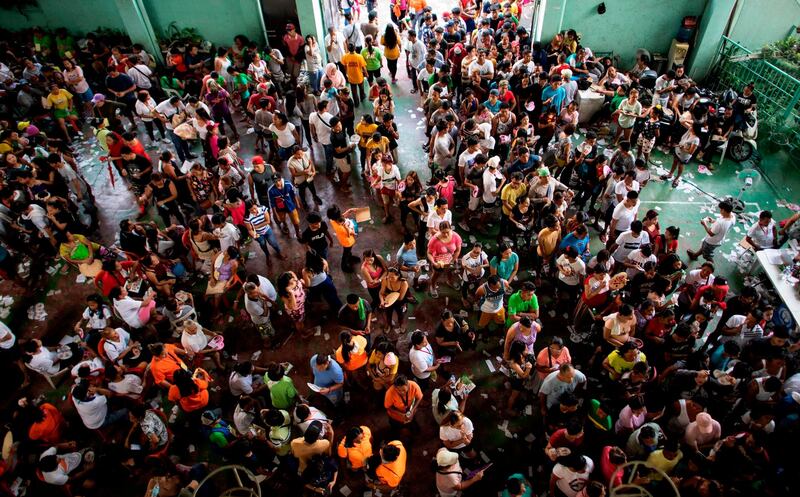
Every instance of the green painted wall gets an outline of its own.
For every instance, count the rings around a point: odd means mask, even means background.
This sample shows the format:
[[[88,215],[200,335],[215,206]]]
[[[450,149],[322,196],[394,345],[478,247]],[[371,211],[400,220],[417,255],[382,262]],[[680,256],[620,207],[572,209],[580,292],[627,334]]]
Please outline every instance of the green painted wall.
[[[260,43],[264,40],[257,0],[142,0],[144,4],[156,33],[160,36],[165,33],[170,23],[176,22],[179,28],[194,27],[203,38],[219,45],[228,46],[232,44],[234,35],[242,34]]]
[[[690,76],[696,80],[702,80],[710,68],[718,49],[721,37],[725,32],[732,14],[736,0],[709,0],[698,30],[696,45],[691,52],[688,65],[690,69]]]
[[[597,51],[611,51],[621,56],[623,67],[632,66],[637,48],[645,48],[652,52],[667,53],[671,42],[679,28],[683,17],[691,15],[699,16],[703,13],[707,0],[547,0],[545,8],[542,36],[543,43],[547,42],[560,30],[573,29],[582,34],[582,43]],[[605,3],[607,11],[604,15],[597,14],[597,7],[602,1]]]
[[[63,0],[38,0],[38,7],[24,10],[24,15],[15,10],[0,10],[0,27],[13,31],[38,26],[54,29],[60,27],[67,27],[70,31],[83,34],[101,27],[124,30],[124,24],[118,10],[115,0],[81,0],[70,2]]]
[[[800,0],[740,0],[741,5],[735,18],[735,22],[728,37],[754,51],[758,50],[766,44],[786,37],[794,27],[800,24]]]

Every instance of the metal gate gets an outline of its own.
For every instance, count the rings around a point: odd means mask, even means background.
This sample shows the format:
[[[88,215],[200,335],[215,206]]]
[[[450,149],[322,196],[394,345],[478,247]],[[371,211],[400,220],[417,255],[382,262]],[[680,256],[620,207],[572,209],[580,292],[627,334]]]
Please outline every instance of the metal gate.
[[[800,81],[768,61],[763,59],[759,53],[755,53],[727,37],[723,36],[710,73],[706,79],[707,83],[712,89],[720,91],[731,88],[738,92],[748,83],[754,83],[759,117],[759,137],[765,137],[778,147],[787,147],[790,153],[797,153],[800,149]]]

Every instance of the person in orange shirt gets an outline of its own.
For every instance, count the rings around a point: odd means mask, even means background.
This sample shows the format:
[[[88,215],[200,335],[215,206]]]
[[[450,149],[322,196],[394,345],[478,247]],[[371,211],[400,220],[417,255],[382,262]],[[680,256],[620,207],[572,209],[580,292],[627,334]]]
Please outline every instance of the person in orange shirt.
[[[155,343],[150,346],[152,357],[150,364],[150,371],[156,384],[164,388],[169,388],[173,381],[173,376],[176,371],[180,369],[188,369],[177,354],[187,354],[184,350],[172,344]]]
[[[374,489],[385,491],[391,491],[399,486],[406,470],[407,458],[407,454],[402,442],[395,440],[382,447],[380,451],[381,463],[375,470],[376,480],[368,482],[368,486]]]
[[[349,468],[355,470],[365,469],[368,458],[372,456],[372,438],[370,429],[365,426],[356,426],[349,429],[339,445],[337,451],[340,458],[345,459]]]
[[[398,375],[395,379],[393,384],[387,391],[385,395],[384,403],[389,419],[389,423],[392,428],[401,428],[411,423],[423,397],[422,391],[416,382],[408,380],[405,375]]]
[[[345,371],[352,372],[364,367],[368,363],[367,342],[365,337],[358,335],[353,335],[349,330],[345,330],[340,333],[341,346],[336,349],[335,354],[336,361],[340,364]]]
[[[23,419],[29,420],[32,423],[28,431],[28,437],[33,441],[50,444],[58,444],[61,440],[62,432],[65,425],[65,421],[59,410],[53,405],[49,403],[43,403],[37,407],[30,404],[26,404],[23,409],[21,414]]]
[[[354,272],[353,265],[361,260],[352,255],[352,249],[356,240],[356,236],[355,227],[352,221],[346,218],[349,216],[354,215],[355,209],[349,209],[343,212],[336,206],[332,206],[327,211],[327,216],[336,235],[339,242],[342,246],[343,250],[341,264],[342,271],[346,273],[350,273]]]
[[[170,388],[168,394],[168,400],[178,403],[183,411],[187,413],[197,411],[204,408],[208,404],[209,398],[208,387],[210,382],[213,381],[205,370],[198,368],[193,374],[186,370],[182,369],[175,371],[174,376],[174,383]]]

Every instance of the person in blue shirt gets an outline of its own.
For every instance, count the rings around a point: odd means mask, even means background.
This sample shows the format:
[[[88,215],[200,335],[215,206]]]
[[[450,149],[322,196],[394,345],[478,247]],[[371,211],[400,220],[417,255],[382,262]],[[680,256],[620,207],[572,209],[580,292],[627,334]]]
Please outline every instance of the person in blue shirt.
[[[521,473],[518,473],[513,474],[507,479],[505,487],[502,493],[502,497],[531,497],[532,493],[532,488],[530,484]]]
[[[344,376],[341,366],[335,361],[331,360],[327,354],[316,354],[310,358],[310,366],[313,376],[313,384],[321,389],[317,392],[326,398],[331,402],[333,406],[337,406],[341,401],[343,397],[343,388]]]
[[[419,261],[416,249],[416,239],[414,233],[405,233],[404,238],[404,242],[398,251],[396,255],[400,270],[404,278],[413,282],[412,287],[417,285],[420,272]]]
[[[496,114],[499,112],[502,102],[498,99],[499,93],[499,89],[492,89],[487,100],[482,103],[492,114]]]
[[[550,78],[550,84],[542,89],[542,105],[544,109],[553,109],[557,115],[561,112],[564,99],[566,95],[566,90],[561,87],[562,80],[560,75],[552,75]]]
[[[509,177],[515,172],[519,172],[525,175],[529,174],[537,169],[541,160],[541,156],[530,153],[530,149],[526,146],[522,146],[517,149],[517,159],[510,165],[506,171],[506,176]]]
[[[296,188],[290,183],[284,180],[281,175],[276,173],[273,177],[274,184],[268,189],[268,198],[273,211],[276,215],[279,224],[283,233],[288,234],[288,228],[286,225],[287,214],[294,227],[297,238],[301,240],[300,221],[298,207],[300,204]]]
[[[559,247],[562,251],[571,246],[575,248],[578,254],[584,259],[590,258],[589,245],[590,239],[586,225],[579,225],[571,232],[566,235],[562,240]]]

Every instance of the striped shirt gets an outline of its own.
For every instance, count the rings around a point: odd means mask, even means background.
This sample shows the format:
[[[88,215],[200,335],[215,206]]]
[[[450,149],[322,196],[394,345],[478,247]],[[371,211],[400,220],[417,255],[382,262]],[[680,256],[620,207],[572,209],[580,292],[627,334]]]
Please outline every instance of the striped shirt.
[[[253,228],[257,235],[264,235],[268,233],[271,228],[270,224],[266,222],[266,214],[268,211],[267,207],[263,206],[258,206],[258,214],[253,214],[249,213],[245,218],[245,221],[250,224]]]

